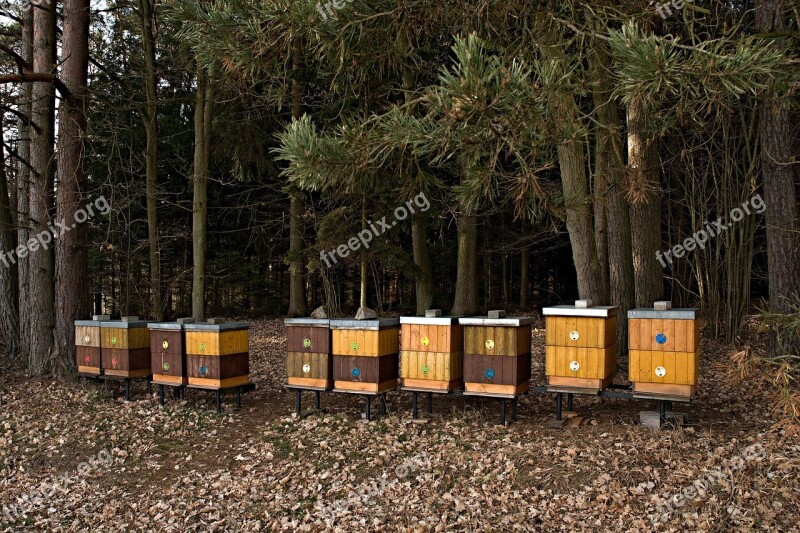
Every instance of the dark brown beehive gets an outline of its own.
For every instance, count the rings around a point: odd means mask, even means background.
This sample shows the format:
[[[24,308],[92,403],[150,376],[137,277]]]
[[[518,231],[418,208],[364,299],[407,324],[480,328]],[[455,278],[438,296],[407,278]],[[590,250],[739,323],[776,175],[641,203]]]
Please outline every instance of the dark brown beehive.
[[[185,335],[185,324],[192,323],[191,319],[183,319],[176,323],[153,323],[149,324],[151,347],[150,345],[152,377],[153,383],[161,385],[180,386],[188,384],[188,378],[186,362]]]
[[[102,365],[104,375],[126,378],[139,378],[151,375],[150,360],[150,338],[148,326],[148,322],[134,317],[123,317],[122,321],[103,321],[100,328]]]
[[[287,380],[288,386],[313,390],[330,390],[333,386],[333,369],[331,332],[328,319],[300,318],[284,319],[287,338],[287,358],[286,362]]]

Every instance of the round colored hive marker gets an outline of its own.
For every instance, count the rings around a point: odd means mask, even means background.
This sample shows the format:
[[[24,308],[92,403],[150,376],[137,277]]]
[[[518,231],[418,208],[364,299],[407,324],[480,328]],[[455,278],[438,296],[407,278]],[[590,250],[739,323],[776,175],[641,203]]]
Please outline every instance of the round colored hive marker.
[[[359,344],[357,342],[353,342],[351,345],[352,350],[354,350],[354,351],[358,350]]]
[[[306,337],[303,341],[303,343],[304,347],[308,348],[311,347],[311,339],[307,338]]]
[[[162,343],[162,348],[164,349],[168,349],[169,347],[169,342],[166,340],[165,339]]]
[[[579,332],[572,330],[569,335],[571,340],[574,341],[575,341],[579,340],[580,336]]]
[[[117,337],[113,336],[111,339],[111,343],[112,345],[116,345],[117,343]]]
[[[169,363],[165,362],[163,365],[163,370],[168,371],[169,371],[170,366]]]
[[[307,364],[307,363],[303,365],[302,369],[304,373],[309,373],[311,369],[311,368],[310,364]]]
[[[423,346],[428,346],[430,342],[429,338],[427,337],[422,337],[420,341]]]
[[[573,372],[577,372],[580,368],[580,365],[578,361],[571,361],[569,366],[570,368]]]
[[[359,368],[358,367],[354,367],[356,368],[353,368],[351,373],[354,378],[358,378],[359,377],[361,373]]]
[[[490,350],[494,349],[495,345],[495,342],[492,340],[490,339],[485,342],[485,345],[488,350]]]
[[[87,343],[89,343],[91,341],[91,337],[88,335],[87,334],[84,338],[84,342]]]
[[[204,376],[207,372],[207,368],[205,366],[201,366],[199,370],[200,374]]]
[[[486,378],[491,379],[493,379],[495,374],[495,371],[491,368],[490,368],[486,370],[485,373]]]
[[[87,364],[89,363],[91,359],[90,356],[86,355],[84,359]]]
[[[112,359],[112,367],[116,367],[117,365],[117,361],[116,359]]]
[[[426,364],[421,367],[422,374],[428,374],[430,370],[429,366]]]
[[[200,352],[204,352],[206,348],[206,343],[202,342],[199,345],[199,350]]]
[[[658,334],[657,334],[655,339],[658,344],[664,344],[667,342],[667,338],[665,334],[661,333],[660,333]]]
[[[665,368],[661,366],[655,368],[655,373],[657,377],[662,378],[666,375],[667,372]]]

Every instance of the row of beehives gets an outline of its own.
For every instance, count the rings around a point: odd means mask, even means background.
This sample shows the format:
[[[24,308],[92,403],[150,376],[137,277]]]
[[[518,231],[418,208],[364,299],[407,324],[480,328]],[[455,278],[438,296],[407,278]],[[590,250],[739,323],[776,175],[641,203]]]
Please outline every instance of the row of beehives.
[[[531,375],[531,318],[507,318],[495,312],[488,317],[442,317],[431,311],[430,316],[367,320],[313,319],[286,319],[288,385],[293,388],[377,394],[397,388],[410,391],[446,393],[462,389],[468,394],[514,397],[529,390]],[[665,302],[657,302],[653,309],[629,310],[629,378],[637,396],[690,400],[697,384],[699,356],[699,329],[695,309],[673,309]],[[564,305],[542,309],[546,319],[546,373],[549,390],[555,392],[597,393],[610,386],[616,369],[618,308],[577,302],[574,306]]]
[[[186,386],[216,390],[248,384],[249,366],[249,332],[247,323],[226,323],[213,319],[206,323],[194,323],[190,318],[171,323],[150,322],[127,316],[115,322],[107,316],[95,316],[93,320],[80,320],[75,322],[77,367],[79,374],[92,377],[104,376],[117,379],[152,378],[152,383],[173,386]]]

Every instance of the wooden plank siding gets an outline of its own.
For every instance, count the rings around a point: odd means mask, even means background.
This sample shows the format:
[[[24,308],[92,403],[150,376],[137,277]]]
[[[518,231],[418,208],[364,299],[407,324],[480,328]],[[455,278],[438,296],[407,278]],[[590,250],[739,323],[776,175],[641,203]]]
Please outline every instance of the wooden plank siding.
[[[214,331],[186,331],[186,351],[187,355],[210,356],[217,356],[244,353],[249,352],[249,331],[245,329],[243,330],[225,331],[220,332]]]
[[[604,379],[615,374],[617,345],[615,344],[604,348],[586,347],[546,346],[546,376],[572,377],[586,379]],[[578,371],[574,371],[569,367],[574,360],[580,365]]]
[[[287,351],[292,352],[319,353],[329,353],[331,349],[331,331],[328,327],[308,326],[286,326],[287,338]]]
[[[605,318],[570,316],[546,316],[546,346],[565,346],[585,348],[605,348],[616,343],[617,316]],[[570,336],[571,332],[577,332],[580,337],[576,340],[572,340]]]
[[[376,330],[333,329],[333,354],[345,356],[379,357],[392,354],[397,354],[399,349],[399,327],[392,327],[384,329]]]
[[[437,353],[463,352],[464,338],[463,327],[457,324],[449,325],[407,324],[402,324],[402,328],[400,349],[404,351],[432,352]]]
[[[531,352],[531,325],[524,325],[519,327],[497,326],[464,326],[464,353],[472,355],[484,355],[517,356]]]
[[[629,350],[645,350],[667,352],[699,352],[699,320],[655,319],[631,318],[629,322]],[[666,337],[666,342],[660,345],[656,340],[656,336],[663,333]]]

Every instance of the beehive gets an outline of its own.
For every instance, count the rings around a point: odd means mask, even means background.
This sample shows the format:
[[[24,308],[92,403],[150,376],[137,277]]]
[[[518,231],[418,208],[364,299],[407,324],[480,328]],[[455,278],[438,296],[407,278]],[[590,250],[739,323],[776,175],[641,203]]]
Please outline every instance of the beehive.
[[[531,326],[534,318],[503,318],[472,317],[458,319],[464,329],[464,371],[465,393],[481,395],[516,396],[529,390],[531,373]]]
[[[331,347],[331,332],[328,319],[300,318],[284,319],[287,338],[287,358],[286,362],[287,380],[288,386],[313,390],[330,390],[333,386],[333,365]]]
[[[185,325],[194,322],[190,319],[183,319],[175,323],[153,323],[149,324],[151,347],[150,345],[152,377],[152,382],[159,385],[180,386],[188,384],[185,343]]]
[[[585,308],[578,306],[562,305],[542,309],[546,319],[546,372],[549,388],[591,393],[602,390],[611,384],[616,368],[616,327],[619,308],[607,306],[590,306]]]
[[[333,368],[334,390],[346,392],[381,393],[396,388],[398,375],[399,320],[386,318],[367,320],[331,320],[330,325],[332,332],[333,354]]]
[[[186,324],[186,359],[188,383],[190,387],[218,390],[247,384],[249,380],[249,327],[247,323],[204,323]]]
[[[689,400],[694,394],[699,372],[699,321],[696,308],[662,310],[648,309],[636,309],[628,311],[629,325],[629,380],[634,384],[634,396],[670,399]]]
[[[400,317],[401,329],[400,374],[402,380],[402,389],[415,390],[449,392],[461,388],[463,384],[463,350],[464,344],[463,327],[459,323],[457,317]]]
[[[123,317],[121,321],[102,321],[100,327],[102,369],[104,375],[126,378],[139,378],[151,375],[150,360],[150,338],[148,326],[148,322],[134,317]]]
[[[92,320],[79,320],[75,321],[75,330],[76,360],[78,373],[89,376],[98,376],[102,374],[101,341],[100,326],[102,321],[110,320],[110,316],[106,315],[95,315]]]

